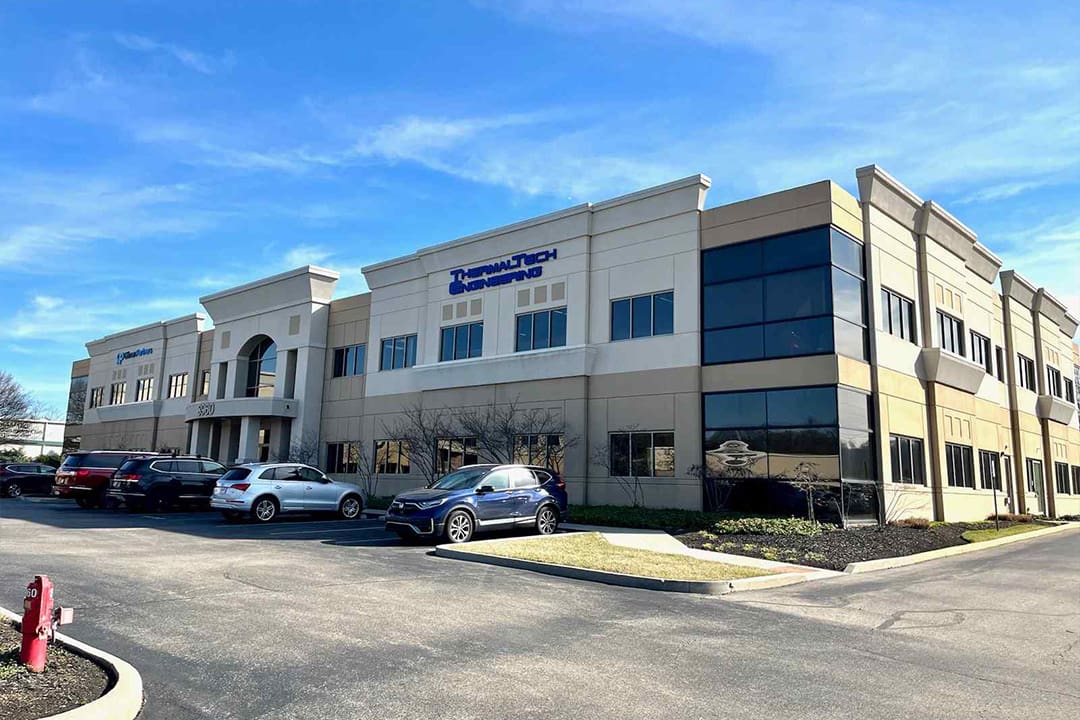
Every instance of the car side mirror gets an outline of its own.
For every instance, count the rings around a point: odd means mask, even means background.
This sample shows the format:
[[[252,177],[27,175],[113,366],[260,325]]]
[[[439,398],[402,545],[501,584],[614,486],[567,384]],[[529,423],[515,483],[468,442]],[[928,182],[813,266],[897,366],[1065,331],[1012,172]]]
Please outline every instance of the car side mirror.
[[[483,485],[476,489],[477,494],[482,494],[494,492],[494,488],[489,485]]]
[[[324,484],[329,484],[333,481],[329,478],[325,476],[321,478],[320,482]]]

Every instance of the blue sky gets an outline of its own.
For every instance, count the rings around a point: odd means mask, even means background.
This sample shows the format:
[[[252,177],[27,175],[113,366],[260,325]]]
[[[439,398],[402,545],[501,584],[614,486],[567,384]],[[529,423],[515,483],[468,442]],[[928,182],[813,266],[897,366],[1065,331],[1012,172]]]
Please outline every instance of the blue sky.
[[[0,5],[0,304],[0,364],[57,411],[64,407],[70,360],[85,356],[84,342],[114,331],[199,310],[199,295],[309,262],[341,270],[340,294],[364,290],[360,266],[411,250],[584,201],[592,201],[699,172],[712,176],[710,206],[829,177],[855,192],[854,168],[877,162],[926,198],[934,198],[969,225],[1005,261],[1080,310],[1080,5],[1056,2],[745,3],[716,0],[492,0],[485,2],[63,2],[43,0]]]

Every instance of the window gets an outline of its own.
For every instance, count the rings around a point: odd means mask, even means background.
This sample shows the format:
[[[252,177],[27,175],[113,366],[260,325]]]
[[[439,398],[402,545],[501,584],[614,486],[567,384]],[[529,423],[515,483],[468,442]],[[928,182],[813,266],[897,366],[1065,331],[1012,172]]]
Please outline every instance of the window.
[[[945,448],[947,476],[948,485],[952,487],[962,487],[975,488],[973,463],[973,447],[950,443],[946,443]]]
[[[109,405],[117,405],[125,403],[126,391],[126,382],[120,382],[111,384]]]
[[[1066,463],[1058,462],[1054,462],[1055,486],[1057,493],[1064,494],[1070,494],[1070,486],[1069,467]]]
[[[1018,385],[1029,390],[1034,392],[1036,390],[1035,375],[1035,366],[1034,361],[1018,353]]]
[[[136,388],[136,402],[144,402],[153,400],[154,378],[149,377],[137,379]]]
[[[417,335],[409,335],[382,339],[379,370],[395,370],[415,366]]]
[[[268,337],[264,337],[248,356],[246,397],[273,397],[276,374],[276,366],[277,352],[276,343]]]
[[[170,374],[169,381],[168,398],[181,398],[187,396],[188,384],[188,373]]]
[[[516,316],[516,334],[515,351],[520,352],[555,347],[561,347],[566,345],[566,307]]]
[[[104,387],[95,387],[90,390],[89,407],[92,408],[100,407],[103,403],[103,399]]]
[[[925,485],[924,458],[923,443],[921,439],[898,435],[890,435],[890,447],[892,474],[892,482],[896,483]]]
[[[354,474],[358,472],[361,455],[361,446],[359,442],[337,442],[327,443],[326,470],[327,474]]]
[[[1064,399],[1071,403],[1075,403],[1076,401],[1074,382],[1066,377],[1063,381],[1064,383]]]
[[[993,365],[991,351],[991,344],[989,338],[971,330],[971,360],[984,368],[987,374],[993,374]]]
[[[1005,382],[1004,352],[1001,346],[995,346],[996,376],[999,382]]]
[[[1043,490],[1043,467],[1041,461],[1033,458],[1026,458],[1027,491],[1030,493],[1041,493]]]
[[[211,382],[211,370],[202,370],[201,389],[200,395],[206,397],[210,396]]]
[[[617,300],[611,302],[611,329],[610,340],[615,341],[657,335],[673,334],[673,290],[660,293],[643,295]]]
[[[375,440],[374,464],[373,469],[376,474],[408,474],[410,470],[410,448],[408,442],[397,440]]]
[[[363,374],[366,354],[366,345],[360,344],[345,347],[335,348],[333,359],[333,378],[354,376]]]
[[[1071,468],[1072,480],[1072,494],[1080,495],[1080,466],[1074,466]]]
[[[1000,471],[999,453],[982,450],[979,450],[979,457],[981,488],[985,490],[1002,490]]]
[[[913,343],[917,342],[915,330],[914,311],[914,305],[913,301],[895,292],[883,287],[881,291],[882,317],[882,329],[891,334]]]
[[[703,251],[702,294],[703,363],[710,364],[835,353],[867,359],[865,282],[863,276],[863,245],[835,228],[821,227]],[[613,305],[613,332],[617,328]]]
[[[563,434],[532,434],[528,435],[518,435],[514,437],[513,462],[523,464],[535,465],[549,468],[561,475],[563,471],[562,465],[565,439]]]
[[[480,357],[482,353],[483,339],[483,322],[441,328],[440,361],[449,361]]]
[[[962,321],[939,310],[937,312],[939,336],[939,345],[942,349],[960,356],[964,356],[964,337]]]
[[[478,464],[479,460],[476,437],[459,437],[457,438],[441,438],[437,440],[436,451],[437,474],[444,475],[465,466]]]
[[[1059,398],[1063,398],[1062,376],[1059,370],[1051,366],[1047,366],[1047,393]]]
[[[661,432],[622,432],[609,434],[609,477],[674,477],[675,457],[674,433],[670,431]]]

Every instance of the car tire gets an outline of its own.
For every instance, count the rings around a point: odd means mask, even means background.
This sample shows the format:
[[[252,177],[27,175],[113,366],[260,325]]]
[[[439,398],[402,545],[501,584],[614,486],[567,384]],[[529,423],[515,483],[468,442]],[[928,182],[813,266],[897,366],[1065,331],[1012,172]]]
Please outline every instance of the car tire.
[[[349,495],[342,499],[338,512],[341,518],[348,520],[360,519],[363,510],[363,503],[360,497],[356,495]]]
[[[444,536],[447,541],[454,544],[468,542],[472,538],[475,528],[475,523],[471,515],[467,512],[463,510],[455,510],[448,515],[444,527]]]
[[[80,508],[87,509],[93,508],[94,506],[93,502],[91,497],[86,495],[78,495],[75,499],[77,504]]]
[[[22,496],[22,488],[18,481],[13,480],[6,485],[3,493],[5,497],[12,498],[17,498]]]
[[[276,518],[280,509],[276,500],[271,496],[263,496],[258,498],[252,503],[251,512],[251,517],[258,522],[262,523],[266,523],[270,522]]]
[[[555,533],[558,527],[559,519],[559,514],[556,508],[552,505],[548,504],[541,507],[537,514],[535,522],[535,529],[537,534],[542,535],[550,535]]]

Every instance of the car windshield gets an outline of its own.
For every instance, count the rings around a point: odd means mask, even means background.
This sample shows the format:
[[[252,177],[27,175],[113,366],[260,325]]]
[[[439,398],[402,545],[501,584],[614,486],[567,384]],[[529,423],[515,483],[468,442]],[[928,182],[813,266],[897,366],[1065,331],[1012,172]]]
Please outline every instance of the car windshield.
[[[458,490],[474,487],[477,481],[489,471],[491,467],[469,467],[454,471],[444,476],[432,486],[433,489],[450,490]]]

